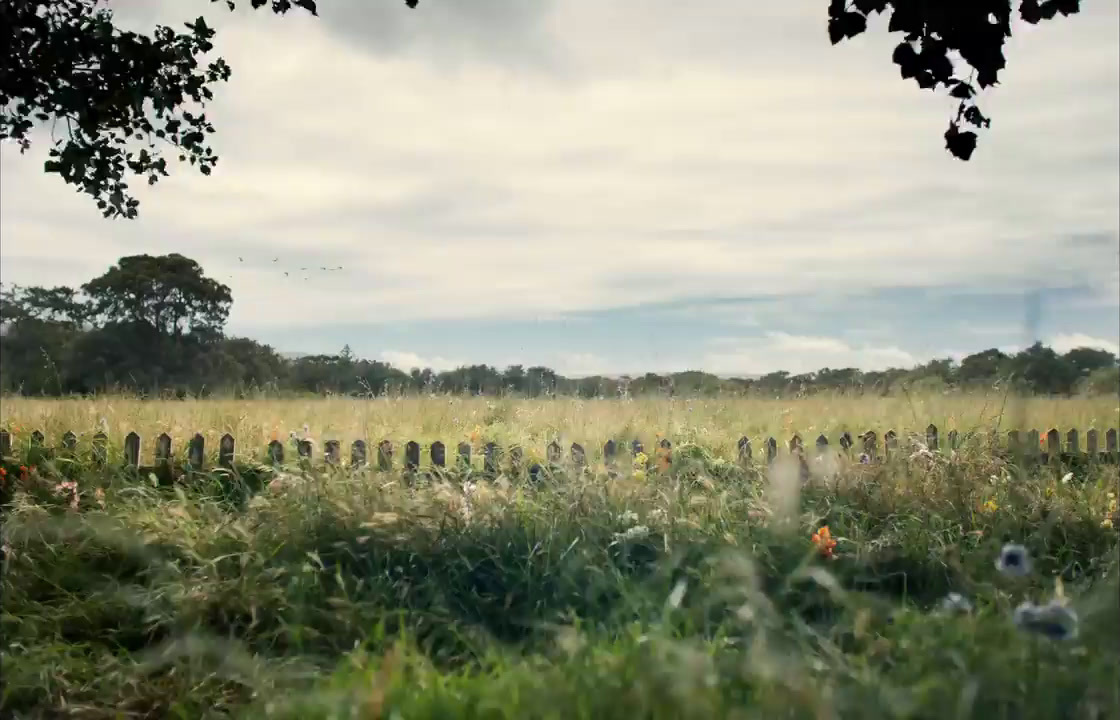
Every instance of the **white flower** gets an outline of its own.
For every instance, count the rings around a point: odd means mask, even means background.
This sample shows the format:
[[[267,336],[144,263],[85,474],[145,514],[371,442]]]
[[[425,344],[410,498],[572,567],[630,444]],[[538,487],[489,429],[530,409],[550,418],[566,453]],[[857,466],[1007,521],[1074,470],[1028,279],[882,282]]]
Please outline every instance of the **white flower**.
[[[1074,477],[1072,472],[1066,472],[1061,479],[1061,484],[1068,484],[1070,480]]]
[[[667,600],[667,604],[670,608],[675,609],[679,607],[687,590],[687,579],[681,579],[676,583]]]
[[[944,612],[966,614],[972,612],[972,604],[967,598],[960,594],[955,592],[950,592],[941,602],[941,608]]]
[[[649,527],[642,525],[635,525],[620,533],[615,533],[614,536],[617,540],[635,540],[645,538],[649,533]]]
[[[1078,629],[1078,616],[1073,609],[1057,601],[1052,601],[1040,607],[1029,602],[1025,602],[1019,605],[1014,612],[1013,619],[1016,626],[1023,630],[1041,634],[1056,640],[1074,639],[1077,635]]]
[[[1004,545],[995,563],[996,568],[1003,574],[1016,577],[1023,577],[1030,574],[1032,565],[1029,553],[1023,545],[1009,543]]]
[[[619,516],[619,521],[627,525],[636,525],[639,519],[638,514],[631,510],[627,510]]]

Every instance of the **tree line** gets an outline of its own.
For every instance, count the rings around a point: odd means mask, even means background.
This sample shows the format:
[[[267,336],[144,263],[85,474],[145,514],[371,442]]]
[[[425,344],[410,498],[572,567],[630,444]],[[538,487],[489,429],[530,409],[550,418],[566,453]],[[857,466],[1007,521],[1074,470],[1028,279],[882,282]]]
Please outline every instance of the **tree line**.
[[[1040,343],[1013,354],[990,348],[959,360],[935,359],[916,367],[867,372],[854,368],[825,368],[809,373],[773,372],[757,378],[723,378],[700,371],[615,377],[566,378],[548,367],[515,365],[502,369],[482,364],[438,372],[428,368],[399,369],[383,362],[358,358],[347,346],[338,353],[289,358],[253,339],[227,336],[224,329],[233,300],[230,288],[208,277],[196,261],[175,253],[161,256],[139,255],[124,257],[103,274],[77,288],[0,286],[0,392],[53,396],[126,391],[149,395],[266,394],[300,393],[366,395],[413,392],[497,395],[507,393],[536,397],[555,394],[597,397],[659,393],[690,395],[742,394],[801,395],[824,391],[887,394],[895,391],[1000,388],[1034,394],[1120,393],[1120,359],[1108,351],[1081,346],[1062,354]]]

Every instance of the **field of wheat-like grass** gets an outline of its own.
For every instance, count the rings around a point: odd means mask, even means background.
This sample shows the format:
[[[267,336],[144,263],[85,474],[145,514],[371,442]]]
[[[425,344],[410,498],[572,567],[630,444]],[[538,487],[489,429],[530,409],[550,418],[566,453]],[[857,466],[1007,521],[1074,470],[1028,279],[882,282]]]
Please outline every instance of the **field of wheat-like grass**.
[[[425,398],[146,401],[119,396],[70,401],[3,397],[0,426],[10,432],[11,450],[0,468],[3,553],[0,716],[18,718],[803,718],[1120,718],[1120,563],[1117,558],[1117,465],[1091,455],[1028,462],[985,440],[930,448],[907,438],[928,426],[989,439],[991,430],[1108,429],[1120,425],[1116,398],[1027,399],[949,394],[899,398],[820,396],[793,400],[652,398],[628,400]],[[542,463],[549,442],[582,443],[591,451],[585,469],[562,461],[541,474],[457,466],[406,473],[398,457],[390,470],[322,463],[321,444],[311,462],[264,463],[268,442],[289,444],[292,433],[317,440],[431,443],[524,446],[529,460]],[[833,445],[820,453],[811,440],[867,431],[904,436],[897,452],[864,460]],[[777,439],[784,449],[773,465],[759,451],[747,462],[736,454],[740,437]],[[598,450],[604,441],[638,438],[647,450],[606,465]],[[174,474],[153,470],[155,437],[172,436]],[[211,454],[202,470],[184,463],[185,443],[199,432]],[[228,468],[215,461],[220,436],[235,436],[238,454]],[[121,453],[128,432],[140,434],[143,451],[134,468]],[[86,450],[95,432],[108,436],[109,456],[97,463]],[[805,463],[784,450],[794,433],[806,438]],[[66,431],[78,435],[73,453],[57,444]],[[674,442],[667,462],[655,450],[661,438]]]

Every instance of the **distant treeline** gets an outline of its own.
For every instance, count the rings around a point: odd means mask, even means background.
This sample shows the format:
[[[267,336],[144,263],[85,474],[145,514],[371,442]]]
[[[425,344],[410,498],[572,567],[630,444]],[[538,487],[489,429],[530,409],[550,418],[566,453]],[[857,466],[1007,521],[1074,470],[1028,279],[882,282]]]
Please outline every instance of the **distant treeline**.
[[[233,300],[229,288],[205,277],[195,261],[176,254],[164,256],[130,256],[80,288],[0,287],[0,391],[30,395],[60,395],[123,391],[165,395],[326,393],[364,395],[410,392],[541,395],[568,394],[589,397],[650,394],[713,395],[721,393],[792,395],[829,391],[886,394],[904,389],[929,391],[956,388],[1001,388],[1035,394],[1120,393],[1120,361],[1112,352],[1078,347],[1062,355],[1040,343],[1011,355],[991,348],[960,360],[936,359],[915,368],[865,372],[855,368],[826,369],[797,375],[777,371],[758,378],[722,378],[700,371],[612,378],[604,377],[567,378],[546,367],[476,365],[438,373],[430,369],[401,370],[383,362],[358,359],[347,347],[337,354],[284,358],[270,347],[247,338],[227,338],[222,332]]]

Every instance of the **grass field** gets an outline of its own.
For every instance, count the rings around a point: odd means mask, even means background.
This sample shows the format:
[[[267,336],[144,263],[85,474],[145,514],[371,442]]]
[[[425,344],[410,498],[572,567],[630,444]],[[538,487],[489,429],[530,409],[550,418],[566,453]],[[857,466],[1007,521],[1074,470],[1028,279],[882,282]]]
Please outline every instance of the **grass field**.
[[[954,394],[906,398],[516,400],[432,398],[149,402],[117,397],[88,400],[2,399],[0,425],[13,431],[15,454],[4,464],[2,716],[22,718],[820,718],[1120,718],[1120,565],[1117,558],[1117,465],[1026,467],[980,443],[933,455],[912,447],[886,463],[812,462],[808,481],[788,462],[742,468],[734,460],[738,437],[776,436],[922,430],[930,421],[946,431],[1120,426],[1116,397],[1017,400]],[[408,479],[394,472],[256,467],[252,454],[306,426],[316,439],[418,441],[523,443],[532,457],[554,438],[595,448],[609,438],[675,441],[669,468],[623,461],[620,476],[608,478],[595,453],[587,475],[564,472],[537,486],[520,477],[443,476]],[[240,455],[237,472],[197,474],[172,486],[118,465],[120,439],[131,429],[142,434],[147,464],[156,434],[169,432],[179,454],[187,437],[200,430],[212,452],[222,432],[236,435]],[[50,438],[105,429],[114,445],[106,468],[62,458],[30,462],[22,453],[34,428]],[[1000,551],[1009,543],[1024,547],[1031,567],[1010,564]]]

